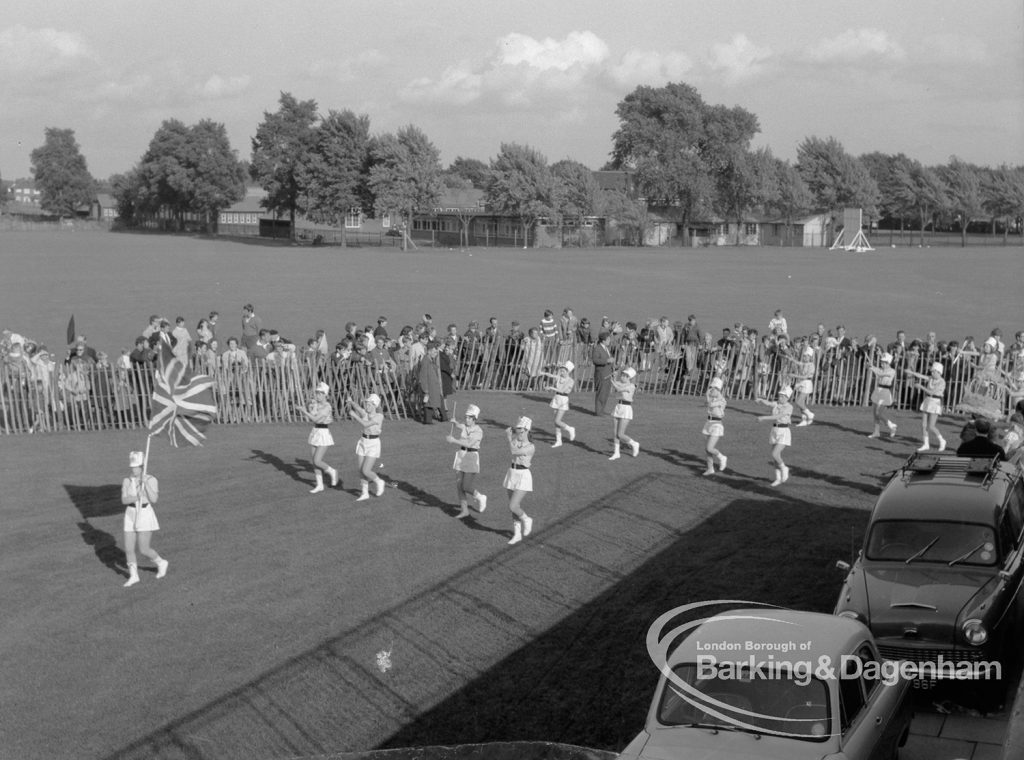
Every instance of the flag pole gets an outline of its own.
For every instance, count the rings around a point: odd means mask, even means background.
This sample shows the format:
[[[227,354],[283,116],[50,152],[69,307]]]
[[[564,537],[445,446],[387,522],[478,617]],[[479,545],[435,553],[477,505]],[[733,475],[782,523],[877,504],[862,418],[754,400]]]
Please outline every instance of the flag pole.
[[[147,475],[149,454],[151,441],[153,434],[151,433],[147,436],[146,449],[145,447],[142,475],[140,481],[140,486],[137,493],[137,507],[141,506],[141,492],[145,485]]]

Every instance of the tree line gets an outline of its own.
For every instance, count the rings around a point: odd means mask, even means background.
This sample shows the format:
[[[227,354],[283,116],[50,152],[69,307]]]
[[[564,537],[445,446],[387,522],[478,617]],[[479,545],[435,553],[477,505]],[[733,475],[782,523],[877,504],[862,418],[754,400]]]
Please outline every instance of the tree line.
[[[344,229],[344,219],[354,208],[377,215],[390,214],[410,229],[414,212],[435,208],[446,189],[482,189],[487,210],[518,219],[525,235],[541,220],[560,221],[591,216],[610,218],[641,241],[650,208],[678,222],[684,234],[692,221],[718,217],[740,225],[753,214],[774,216],[788,223],[813,212],[837,212],[845,206],[861,207],[869,221],[886,221],[890,226],[923,232],[938,225],[959,228],[965,244],[968,224],[983,221],[1003,230],[1020,229],[1024,212],[1024,166],[979,167],[952,156],[945,165],[927,166],[902,154],[871,153],[853,157],[836,138],[807,137],[798,147],[796,163],[776,158],[769,148],[750,147],[760,128],[756,115],[741,107],[710,104],[688,83],[671,83],[661,87],[639,86],[616,106],[619,126],[612,136],[611,158],[603,169],[626,170],[629,181],[613,189],[601,189],[588,167],[569,158],[549,164],[546,157],[528,145],[504,142],[490,162],[460,156],[443,169],[438,150],[422,130],[411,124],[391,133],[372,135],[369,116],[345,110],[321,113],[315,100],[301,100],[282,92],[276,111],[266,112],[251,141],[250,157],[244,161],[230,145],[224,125],[207,118],[191,126],[173,118],[162,123],[134,168],[109,180],[122,222],[128,226],[159,214],[183,223],[187,214],[213,225],[220,211],[241,200],[250,181],[265,189],[264,209],[294,222],[298,215]],[[46,128],[44,144],[31,152],[32,170],[46,210],[71,215],[97,191],[71,129]],[[459,214],[467,234],[470,213]]]

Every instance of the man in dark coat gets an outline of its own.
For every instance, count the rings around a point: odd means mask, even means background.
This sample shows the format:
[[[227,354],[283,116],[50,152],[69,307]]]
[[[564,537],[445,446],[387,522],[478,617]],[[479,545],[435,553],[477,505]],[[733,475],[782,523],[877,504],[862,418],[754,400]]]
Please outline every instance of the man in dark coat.
[[[439,356],[439,343],[432,342],[427,345],[427,353],[418,365],[417,376],[424,409],[423,416],[423,424],[431,424],[437,419],[443,419],[441,410],[444,408],[442,379]]]
[[[613,371],[612,357],[609,348],[610,333],[605,331],[600,333],[598,341],[594,346],[591,357],[594,368],[595,403],[594,412],[596,416],[607,416],[606,408],[611,388],[611,378]]]
[[[975,436],[961,443],[956,452],[957,456],[962,457],[990,458],[996,456],[1005,459],[1005,450],[990,438],[991,424],[987,418],[979,417],[974,424]]]

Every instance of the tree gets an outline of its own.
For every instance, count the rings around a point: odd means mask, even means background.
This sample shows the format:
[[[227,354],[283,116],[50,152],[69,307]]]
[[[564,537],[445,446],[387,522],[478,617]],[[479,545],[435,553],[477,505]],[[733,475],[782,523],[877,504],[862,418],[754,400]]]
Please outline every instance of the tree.
[[[186,165],[191,179],[191,191],[189,201],[189,210],[205,217],[207,230],[219,216],[220,211],[245,197],[246,179],[245,169],[232,149],[224,124],[205,119],[190,128]]]
[[[1024,216],[1024,167],[1010,167],[1005,165],[987,172],[982,184],[985,208],[994,218],[1004,218],[1004,244],[1008,243],[1008,233],[1011,226],[1015,225],[1020,217]]]
[[[913,162],[903,154],[891,155],[878,152],[861,155],[860,161],[875,182],[879,189],[880,199],[878,208],[880,217],[899,221],[901,236],[906,218],[914,209],[905,202],[905,198],[898,192],[899,184],[897,172],[901,169],[908,170]]]
[[[764,183],[769,180],[773,162],[770,152],[751,153],[749,149],[751,140],[759,131],[759,124],[755,115],[739,107],[729,108],[719,105],[704,108],[704,135],[700,143],[700,153],[714,182],[717,208],[726,219],[731,215],[736,220],[737,230],[741,229],[744,215],[754,207],[763,204]]]
[[[188,159],[190,135],[189,127],[175,118],[163,122],[151,140],[147,149],[136,169],[137,175],[136,209],[139,213],[152,214],[163,208],[171,211],[177,223],[178,229],[182,229],[184,224],[184,213],[189,209],[193,180],[188,169]]]
[[[369,187],[374,196],[374,207],[378,214],[394,212],[402,219],[406,230],[411,229],[414,211],[434,208],[443,191],[442,172],[438,150],[421,130],[413,125],[407,125],[393,135],[387,134],[376,139],[371,148],[371,165],[369,179]],[[403,250],[408,239],[407,232],[403,238]]]
[[[369,159],[370,133],[370,121],[368,115],[357,115],[348,109],[340,112],[331,110],[317,128],[315,148],[306,167],[303,181],[308,197],[309,217],[315,221],[332,224],[342,229],[342,244],[345,244],[345,217],[352,208],[362,208],[365,195],[364,187]]]
[[[557,210],[559,216],[577,218],[595,215],[601,190],[591,170],[581,163],[570,159],[563,159],[551,165],[550,170],[555,180],[562,184],[557,196],[561,201],[561,206]]]
[[[42,207],[61,216],[73,216],[81,206],[91,203],[93,192],[93,181],[72,130],[49,127],[45,129],[45,141],[43,145],[33,150],[30,156],[34,178],[41,193]]]
[[[787,161],[775,159],[774,176],[775,193],[767,202],[767,207],[778,212],[785,221],[790,245],[792,245],[792,236],[793,224],[796,218],[811,211],[815,203],[814,198],[799,172],[794,166]]]
[[[797,149],[797,168],[821,209],[836,211],[844,207],[860,207],[869,219],[877,218],[877,207],[880,197],[877,185],[863,164],[845,151],[841,144],[833,136],[824,141],[816,137],[808,137]]]
[[[118,217],[121,223],[127,226],[131,226],[137,222],[139,214],[144,210],[145,202],[140,173],[137,166],[128,172],[113,175],[110,179],[113,195],[117,203]]]
[[[896,165],[893,174],[893,191],[896,196],[896,202],[916,211],[919,219],[920,227],[920,245],[924,246],[924,236],[927,225],[932,222],[935,212],[948,204],[948,189],[942,179],[936,171],[912,160],[908,165]],[[914,240],[911,234],[911,246]]]
[[[621,189],[602,190],[597,197],[596,214],[604,218],[627,233],[630,243],[640,246],[644,245],[644,237],[647,227],[647,204],[640,200],[633,198]]]
[[[560,186],[552,174],[545,157],[533,148],[515,143],[503,143],[498,154],[491,162],[491,177],[486,190],[486,200],[488,207],[497,212],[515,216],[519,219],[524,235],[524,248],[528,246],[529,232],[539,218],[556,216],[561,205]]]
[[[289,93],[280,93],[278,112],[272,113],[264,112],[264,118],[252,140],[251,176],[268,194],[261,203],[265,209],[279,214],[288,213],[292,239],[296,239],[296,214],[306,211],[306,191],[304,181],[308,175],[307,166],[316,147],[317,104],[314,100],[298,101]]]
[[[982,218],[985,212],[981,183],[981,173],[977,166],[963,162],[954,155],[947,165],[939,168],[939,173],[948,188],[948,208],[960,223],[962,247],[966,247],[967,228],[971,221]]]
[[[710,170],[701,153],[706,144],[704,121],[706,105],[694,87],[681,83],[670,83],[662,88],[639,86],[617,105],[616,112],[621,122],[613,137],[612,167],[616,169],[630,168],[635,170],[638,190],[650,205],[665,205],[677,213],[685,237],[691,219],[695,213],[709,210],[713,192],[713,183]]]
[[[458,155],[445,172],[446,177],[458,177],[468,181],[471,187],[479,189],[485,189],[489,179],[489,169],[487,164],[479,159],[467,158]],[[448,187],[463,187],[464,185],[455,185],[449,184]]]

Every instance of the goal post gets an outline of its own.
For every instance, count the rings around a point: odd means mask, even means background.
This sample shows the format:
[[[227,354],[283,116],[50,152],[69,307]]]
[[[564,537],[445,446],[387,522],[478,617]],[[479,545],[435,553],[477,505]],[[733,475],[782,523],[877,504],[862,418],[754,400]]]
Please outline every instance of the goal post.
[[[843,225],[830,248],[830,250],[842,249],[848,251],[862,252],[875,250],[871,245],[862,228],[862,208],[848,208],[843,209]]]

